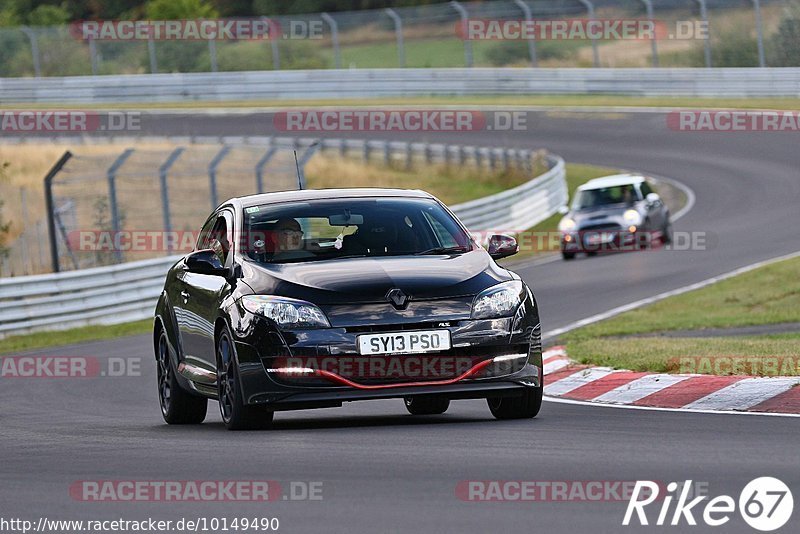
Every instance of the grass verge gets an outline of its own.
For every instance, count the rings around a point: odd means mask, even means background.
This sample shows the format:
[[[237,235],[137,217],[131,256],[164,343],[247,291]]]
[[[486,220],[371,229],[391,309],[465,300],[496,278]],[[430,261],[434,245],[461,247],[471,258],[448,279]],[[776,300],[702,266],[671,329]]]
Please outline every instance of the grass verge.
[[[628,337],[638,335],[680,330],[700,330],[710,328],[727,328],[797,322],[800,305],[800,257],[760,268],[695,291],[669,298],[653,304],[565,334],[561,339],[571,357],[578,362],[640,371],[669,372],[687,371],[681,365],[681,360],[703,358],[711,365],[699,365],[692,371],[707,374],[800,374],[800,331],[780,334],[727,337],[692,337],[690,332],[684,337]],[[729,364],[737,360],[751,360],[738,368]],[[713,363],[728,362],[723,366]]]
[[[147,333],[151,331],[153,323],[149,318],[144,320],[113,325],[97,325],[58,331],[42,332],[30,334],[10,336],[0,340],[0,354],[8,356],[20,352],[51,347],[102,340]]]

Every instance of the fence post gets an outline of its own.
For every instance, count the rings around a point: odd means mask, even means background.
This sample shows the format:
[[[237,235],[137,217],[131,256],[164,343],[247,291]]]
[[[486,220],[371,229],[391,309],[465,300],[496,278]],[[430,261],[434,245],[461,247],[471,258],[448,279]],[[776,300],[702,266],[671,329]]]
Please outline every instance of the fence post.
[[[217,181],[217,170],[219,165],[229,152],[231,148],[229,145],[224,145],[218,153],[214,157],[209,164],[208,170],[209,178],[209,183],[211,202],[211,209],[214,210],[219,204],[218,200]]]
[[[218,72],[217,51],[216,46],[216,42],[213,38],[209,38],[208,41],[209,53],[211,72]]]
[[[391,8],[386,8],[385,12],[394,22],[397,46],[398,60],[398,66],[401,68],[405,67],[404,42],[402,20],[395,10]]]
[[[591,42],[593,54],[593,65],[596,69],[600,66],[599,51],[596,36],[594,32],[592,32]],[[579,0],[587,9],[588,13],[588,18],[593,21],[595,17],[595,9],[593,3],[589,0]]]
[[[89,48],[91,67],[92,71],[92,75],[97,75],[98,71],[98,60],[97,53],[96,44],[94,39],[90,37],[89,40]]]
[[[116,175],[119,169],[135,150],[132,148],[128,148],[114,161],[107,171],[109,201],[109,205],[112,221],[112,227],[115,237],[120,233],[120,218],[118,208],[116,190]],[[122,261],[122,251],[116,248],[115,253],[116,259],[118,263]]]
[[[178,147],[169,155],[167,159],[159,168],[159,174],[162,202],[162,212],[164,228],[164,232],[170,232],[172,229],[170,217],[168,184],[167,179],[168,172],[175,162],[185,150],[183,147]],[[167,251],[168,253],[172,247],[168,246]],[[172,241],[167,242],[171,244]]]
[[[659,67],[659,61],[657,43],[655,36],[651,41],[652,59],[652,66],[655,68]],[[647,13],[647,19],[654,22],[654,12],[652,2],[651,0],[640,0],[645,5]]]
[[[706,2],[705,0],[696,0],[700,7],[700,12],[705,28],[704,50],[705,64],[706,68],[711,68],[712,66],[711,48],[710,41],[710,32],[707,9]]]
[[[36,78],[41,78],[41,69],[40,56],[38,44],[38,40],[35,33],[31,28],[24,26],[20,27],[20,29],[28,38],[30,42],[34,69],[34,74]]]
[[[151,73],[157,73],[158,71],[157,60],[155,46],[155,42],[152,37],[149,37],[147,41],[148,52],[149,58],[150,63]]]
[[[764,46],[763,25],[761,11],[760,0],[752,0],[754,5],[756,24],[758,49],[759,67],[764,68],[766,66]]]
[[[341,56],[338,35],[338,25],[334,18],[327,13],[322,12],[320,16],[329,26],[331,30],[332,43],[334,51],[335,65],[335,69],[341,69]]]
[[[529,55],[532,67],[537,67],[538,63],[536,49],[536,43],[534,37],[527,40]],[[514,0],[516,5],[522,10],[526,21],[532,21],[533,19],[532,12],[529,6],[522,0]]]
[[[278,42],[280,38],[278,25],[274,23],[271,18],[265,16],[260,19],[268,24],[268,37],[270,42],[272,57],[273,70],[280,70],[280,52],[278,46]]]
[[[72,156],[71,151],[66,151],[48,172],[44,178],[45,199],[47,212],[47,221],[49,238],[50,242],[51,258],[53,272],[59,272],[60,269],[57,245],[57,239],[54,215],[55,207],[52,188],[52,184],[53,180],[67,162]]]
[[[391,163],[391,142],[387,140],[387,141],[384,142],[384,164],[388,167]]]
[[[259,194],[264,192],[263,172],[266,165],[272,158],[278,149],[276,146],[270,146],[270,147],[261,159],[257,163],[255,168],[256,178],[256,189]]]
[[[472,44],[468,34],[468,12],[457,0],[451,0],[450,4],[458,13],[461,19],[464,44],[465,64],[466,67],[473,67],[473,57]]]

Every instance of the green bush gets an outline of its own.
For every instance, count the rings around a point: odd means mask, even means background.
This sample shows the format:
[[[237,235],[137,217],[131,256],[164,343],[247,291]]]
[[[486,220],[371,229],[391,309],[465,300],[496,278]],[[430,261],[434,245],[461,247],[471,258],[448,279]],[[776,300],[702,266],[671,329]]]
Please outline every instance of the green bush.
[[[769,52],[768,65],[776,67],[795,67],[800,66],[800,17],[794,16],[790,16],[782,20],[776,33],[770,37],[768,48]]]

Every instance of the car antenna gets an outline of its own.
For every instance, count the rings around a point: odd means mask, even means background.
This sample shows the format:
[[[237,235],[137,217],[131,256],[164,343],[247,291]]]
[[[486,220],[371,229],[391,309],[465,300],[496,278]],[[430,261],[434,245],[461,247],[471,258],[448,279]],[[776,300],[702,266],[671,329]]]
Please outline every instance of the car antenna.
[[[296,168],[296,172],[298,184],[298,190],[303,190],[303,185],[301,177],[300,172],[296,149],[293,151]]]

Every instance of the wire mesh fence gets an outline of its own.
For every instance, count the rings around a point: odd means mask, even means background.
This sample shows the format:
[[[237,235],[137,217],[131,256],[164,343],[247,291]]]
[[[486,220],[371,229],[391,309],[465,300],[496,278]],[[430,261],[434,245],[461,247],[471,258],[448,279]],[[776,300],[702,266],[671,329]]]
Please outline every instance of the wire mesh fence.
[[[403,8],[286,16],[267,19],[271,34],[265,38],[188,38],[162,39],[129,37],[116,31],[90,39],[75,26],[0,29],[0,59],[6,77],[266,70],[283,69],[498,66],[605,67],[668,66],[796,66],[800,60],[796,51],[800,25],[799,0],[499,0],[488,2],[451,2]],[[528,19],[540,21],[588,19],[609,21],[653,19],[664,26],[654,39],[576,38],[507,39],[489,38],[464,39],[463,26],[471,21],[520,21]],[[708,23],[707,39],[698,24]],[[119,21],[111,29],[120,30]]]

